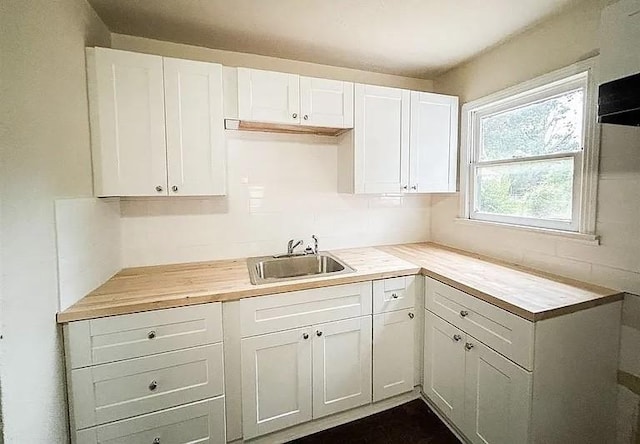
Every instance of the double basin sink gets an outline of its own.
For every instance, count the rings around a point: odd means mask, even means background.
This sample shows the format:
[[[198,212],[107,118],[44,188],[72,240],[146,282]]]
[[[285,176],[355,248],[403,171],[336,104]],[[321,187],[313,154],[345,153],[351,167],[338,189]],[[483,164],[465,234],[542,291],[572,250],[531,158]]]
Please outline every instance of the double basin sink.
[[[312,254],[293,255],[281,257],[268,256],[251,258],[247,259],[247,264],[250,276],[251,283],[255,285],[298,279],[314,277],[326,275],[337,275],[356,271],[343,262],[328,253],[318,253]]]

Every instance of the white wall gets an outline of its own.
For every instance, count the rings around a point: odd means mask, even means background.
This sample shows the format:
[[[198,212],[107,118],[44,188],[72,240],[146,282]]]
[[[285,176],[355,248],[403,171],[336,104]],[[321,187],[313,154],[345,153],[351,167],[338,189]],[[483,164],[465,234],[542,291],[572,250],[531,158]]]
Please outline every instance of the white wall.
[[[118,198],[102,199],[90,198],[56,200],[55,205],[56,234],[58,257],[58,278],[60,310],[65,310],[121,270],[120,202]]]
[[[92,195],[84,45],[110,45],[110,34],[85,0],[3,0],[0,4],[0,98],[1,149],[0,168],[0,210],[2,217],[0,228],[2,275],[2,332],[0,370],[5,441],[9,443],[63,443],[68,441],[66,405],[60,334],[54,319],[58,308],[57,258],[53,200],[64,197],[88,196]]]
[[[601,235],[601,246],[546,235],[527,233],[510,229],[455,222],[459,209],[459,195],[432,197],[432,239],[436,242],[500,258],[546,271],[634,293],[640,295],[640,149],[640,128],[603,125],[602,134],[596,234]],[[436,79],[435,89],[444,92],[459,92],[464,103],[573,63],[598,52],[599,16],[605,1],[587,0],[574,9],[542,24]],[[620,368],[640,387],[640,297],[628,295],[624,305]],[[620,385],[618,442],[633,442],[632,434],[637,438],[639,395]]]
[[[228,197],[208,198],[181,198],[131,199],[122,201],[122,228],[123,262],[124,267],[155,264],[265,255],[286,251],[286,241],[292,238],[303,239],[308,244],[313,233],[320,237],[320,249],[330,249],[428,240],[429,232],[429,196],[358,196],[337,194],[337,152],[336,139],[329,137],[228,132]]]

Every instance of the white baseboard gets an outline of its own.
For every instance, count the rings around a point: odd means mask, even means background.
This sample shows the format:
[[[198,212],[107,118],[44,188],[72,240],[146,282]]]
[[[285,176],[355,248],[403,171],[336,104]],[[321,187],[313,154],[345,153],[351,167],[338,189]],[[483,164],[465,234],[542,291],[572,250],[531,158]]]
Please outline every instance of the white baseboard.
[[[240,444],[244,442],[252,444],[270,444],[283,443],[325,430],[393,408],[416,399],[423,399],[421,393],[420,388],[416,387],[413,391],[372,404],[367,405],[299,425],[246,441],[238,440],[230,442],[229,444]]]

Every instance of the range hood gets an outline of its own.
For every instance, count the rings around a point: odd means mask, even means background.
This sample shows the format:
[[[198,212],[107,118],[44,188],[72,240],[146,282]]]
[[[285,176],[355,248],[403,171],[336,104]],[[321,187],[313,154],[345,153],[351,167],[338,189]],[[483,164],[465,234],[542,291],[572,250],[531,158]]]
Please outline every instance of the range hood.
[[[343,134],[351,128],[341,128],[325,127],[290,124],[285,124],[265,122],[259,122],[234,119],[225,119],[225,129],[230,130],[250,131],[293,134],[309,134],[329,136],[337,136]]]
[[[640,72],[633,75],[605,83],[599,86],[598,111],[598,122],[605,123],[630,126],[640,126]]]

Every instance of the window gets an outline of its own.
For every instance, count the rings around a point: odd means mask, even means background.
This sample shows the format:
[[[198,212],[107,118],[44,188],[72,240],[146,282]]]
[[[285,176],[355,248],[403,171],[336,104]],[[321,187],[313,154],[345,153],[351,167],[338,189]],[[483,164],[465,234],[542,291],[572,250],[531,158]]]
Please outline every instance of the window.
[[[592,234],[594,227],[595,206],[594,202],[597,165],[597,145],[590,142],[594,139],[594,93],[596,89],[592,77],[592,62],[584,62],[463,106],[463,129],[462,166],[463,216],[469,219]]]

